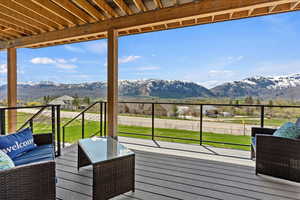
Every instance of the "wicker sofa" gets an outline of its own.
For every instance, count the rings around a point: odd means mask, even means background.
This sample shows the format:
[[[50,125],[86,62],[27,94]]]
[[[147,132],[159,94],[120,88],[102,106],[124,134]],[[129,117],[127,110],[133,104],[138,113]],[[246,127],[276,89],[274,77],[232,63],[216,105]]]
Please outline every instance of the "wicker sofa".
[[[284,179],[297,182],[300,182],[300,139],[290,139],[273,136],[273,134],[277,129],[259,128],[252,128],[252,137],[256,137],[256,145],[252,141],[251,150],[251,157],[256,159],[256,174],[262,174]]]
[[[16,160],[13,160],[16,166],[11,169],[0,171],[0,194],[1,200],[23,200],[27,199],[34,200],[54,200],[55,198],[56,188],[54,152],[54,148],[52,134],[36,134],[38,135],[33,135],[35,144],[37,144],[37,148],[24,154]]]

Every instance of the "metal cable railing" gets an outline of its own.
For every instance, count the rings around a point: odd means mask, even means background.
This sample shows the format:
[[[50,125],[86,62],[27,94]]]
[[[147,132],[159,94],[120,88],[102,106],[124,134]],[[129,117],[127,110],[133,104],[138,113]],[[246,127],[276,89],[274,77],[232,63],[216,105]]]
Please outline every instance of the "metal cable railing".
[[[10,107],[0,108],[0,135],[4,135],[8,134],[8,130],[9,126],[13,126],[16,132],[21,130],[27,127],[31,128],[31,129],[34,134],[47,133],[52,133],[54,143],[56,151],[56,155],[59,156],[61,153],[60,118],[60,105],[44,105],[40,106],[30,106],[14,107]],[[14,111],[13,118],[14,119],[10,119],[9,112]]]
[[[153,140],[160,139],[167,139],[173,141],[185,141],[189,143],[208,144],[214,144],[229,145],[245,147],[250,147],[250,138],[248,143],[239,143],[232,141],[226,141],[218,140],[214,138],[210,139],[206,139],[206,133],[210,132],[218,134],[232,134],[249,135],[251,131],[251,127],[246,126],[244,122],[242,126],[235,129],[231,127],[225,126],[231,123],[223,123],[225,127],[208,127],[209,122],[213,125],[214,121],[207,121],[208,116],[204,116],[205,110],[207,106],[213,106],[229,110],[240,109],[248,109],[249,112],[255,112],[255,121],[253,125],[263,127],[265,126],[266,111],[269,111],[275,108],[288,109],[300,108],[300,106],[270,105],[242,104],[206,104],[184,103],[154,102],[142,102],[137,101],[133,102],[119,102],[119,106],[123,105],[130,105],[135,104],[144,106],[136,107],[135,114],[127,116],[131,122],[119,120],[119,125],[127,124],[128,126],[139,127],[137,119],[143,119],[144,121],[141,127],[148,127],[147,131],[143,130],[130,132],[125,130],[119,130],[119,134],[127,136],[145,137]],[[80,120],[81,138],[97,135],[102,136],[106,136],[107,124],[107,110],[106,112],[107,102],[100,101],[94,103],[79,113],[73,118],[67,122],[62,126],[63,130],[63,147],[65,143],[66,129],[70,124],[76,120]],[[171,117],[161,116],[159,109],[161,105],[178,106],[187,106],[198,111],[198,115],[192,119],[179,123],[173,120],[183,120],[177,117]],[[166,134],[160,134],[163,125],[166,128],[179,130],[189,129],[188,125],[182,128],[182,124],[192,124],[196,125],[192,128],[190,128],[193,132],[198,133],[197,137],[186,137],[185,134],[178,135]],[[88,136],[85,129],[90,128],[88,124],[92,121],[99,121],[99,131],[98,129]],[[92,108],[96,105],[99,105],[96,112],[90,113]],[[98,115],[98,119],[91,119],[90,115]],[[120,116],[124,118],[124,113],[119,113]],[[167,122],[174,123],[170,127]],[[140,111],[145,108],[147,110]]]

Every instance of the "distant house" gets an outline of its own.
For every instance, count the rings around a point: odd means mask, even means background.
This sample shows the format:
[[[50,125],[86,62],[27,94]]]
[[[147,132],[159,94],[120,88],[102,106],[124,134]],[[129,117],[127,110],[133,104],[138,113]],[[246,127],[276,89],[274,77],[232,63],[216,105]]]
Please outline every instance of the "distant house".
[[[61,109],[63,109],[74,110],[75,108],[76,107],[72,105],[72,103],[74,99],[74,98],[70,96],[65,95],[54,99],[50,102],[48,103],[51,105],[61,105]]]

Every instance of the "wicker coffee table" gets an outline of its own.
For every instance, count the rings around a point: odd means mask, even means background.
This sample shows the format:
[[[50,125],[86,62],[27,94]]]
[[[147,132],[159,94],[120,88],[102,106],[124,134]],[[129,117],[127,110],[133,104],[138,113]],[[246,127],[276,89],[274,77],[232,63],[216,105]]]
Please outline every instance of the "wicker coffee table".
[[[124,146],[119,143],[115,140],[109,137],[107,138],[93,138],[83,139],[79,141],[78,146],[78,168],[89,165],[93,165],[93,200],[102,200],[111,198],[129,191],[134,191],[135,178],[135,154]]]

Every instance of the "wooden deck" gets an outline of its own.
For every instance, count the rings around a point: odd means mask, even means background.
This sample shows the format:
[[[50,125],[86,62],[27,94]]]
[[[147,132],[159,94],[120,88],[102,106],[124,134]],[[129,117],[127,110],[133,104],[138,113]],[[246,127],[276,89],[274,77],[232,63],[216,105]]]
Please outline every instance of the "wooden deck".
[[[227,152],[227,150],[214,148],[210,148],[190,145],[183,146],[171,143],[164,143],[156,144],[151,141],[138,140],[134,139],[121,138],[119,140],[136,152],[136,191],[127,193],[114,198],[118,200],[170,200],[179,199],[194,200],[198,199],[209,200],[213,199],[236,200],[261,199],[279,200],[292,199],[300,199],[300,184],[274,179],[264,176],[255,176],[254,171],[253,162],[244,157],[247,152],[233,150],[234,154],[240,152],[240,158],[229,156],[231,155],[220,155],[220,152]],[[58,179],[57,188],[57,199],[72,200],[79,200],[92,199],[92,167],[82,168],[78,173],[77,168],[77,144],[64,149],[62,157],[57,158],[57,175]],[[184,147],[185,151],[177,151],[175,147]]]

